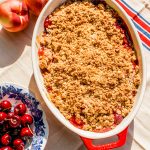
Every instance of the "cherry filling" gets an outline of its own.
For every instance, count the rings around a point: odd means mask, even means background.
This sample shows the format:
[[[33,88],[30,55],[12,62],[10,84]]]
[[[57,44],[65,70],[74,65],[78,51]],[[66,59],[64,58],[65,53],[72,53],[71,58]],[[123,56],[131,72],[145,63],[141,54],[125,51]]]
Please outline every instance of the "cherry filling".
[[[122,122],[123,118],[124,117],[120,114],[114,113],[114,123],[112,127],[114,128],[115,127]],[[95,132],[102,133],[107,132],[113,129],[110,127],[105,127],[101,129],[97,129],[93,131]]]
[[[136,60],[132,62],[133,68],[134,71],[136,68],[137,65],[138,67],[138,63],[139,65],[137,58]]]
[[[38,54],[39,56],[43,56],[44,54],[44,48],[42,46],[40,49],[39,47]]]
[[[84,122],[81,120],[74,117],[76,116],[72,116],[69,121],[70,121],[70,123],[74,125],[76,127],[82,129],[84,125]]]
[[[94,130],[94,132],[101,133],[107,132],[113,129],[109,127],[105,127],[107,128],[98,129]]]
[[[47,17],[44,22],[44,27],[45,29],[49,27],[48,26],[52,25],[52,22],[49,17]]]
[[[52,86],[48,86],[46,87],[48,92],[51,92],[52,90]]]
[[[117,125],[121,123],[123,119],[122,115],[120,114],[115,113],[114,116],[114,124]]]
[[[75,116],[72,116],[69,121],[70,121],[71,124],[78,128],[82,129],[84,125],[84,122],[80,119],[75,118]],[[123,119],[123,116],[122,115],[115,112],[114,113],[114,122],[113,127],[115,127],[121,123]],[[96,132],[101,133],[107,132],[113,129],[110,127],[104,127],[106,128],[98,129],[97,129],[92,132]]]
[[[131,35],[129,34],[127,26],[123,20],[122,20],[118,15],[117,20],[115,24],[116,28],[120,29],[120,32],[124,34],[123,43],[124,47],[132,47],[133,44],[131,39]]]

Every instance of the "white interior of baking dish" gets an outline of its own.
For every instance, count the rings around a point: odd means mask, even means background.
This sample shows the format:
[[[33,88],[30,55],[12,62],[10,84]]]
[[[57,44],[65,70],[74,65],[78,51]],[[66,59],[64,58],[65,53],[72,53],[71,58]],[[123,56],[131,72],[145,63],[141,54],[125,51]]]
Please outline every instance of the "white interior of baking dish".
[[[74,126],[67,120],[64,117],[50,100],[48,99],[46,90],[43,83],[43,79],[39,68],[38,57],[38,49],[36,43],[36,38],[44,29],[43,25],[44,23],[45,18],[57,7],[65,1],[66,0],[49,0],[47,4],[44,8],[39,17],[35,26],[32,42],[32,56],[34,72],[35,77],[38,87],[43,98],[49,108],[58,120],[68,128],[79,135],[87,138],[96,139],[104,138],[112,136],[117,134],[124,130],[131,122],[134,118],[141,104],[145,89],[146,81],[146,72],[143,54],[142,50],[142,46],[140,40],[140,39],[132,22],[125,12],[115,1],[116,0],[106,0],[107,3],[117,11],[126,23],[128,27],[132,37],[135,48],[136,49],[141,71],[141,77],[142,81],[137,95],[135,101],[134,106],[132,110],[128,116],[114,129],[108,132],[102,133],[98,133],[86,131],[79,129]]]

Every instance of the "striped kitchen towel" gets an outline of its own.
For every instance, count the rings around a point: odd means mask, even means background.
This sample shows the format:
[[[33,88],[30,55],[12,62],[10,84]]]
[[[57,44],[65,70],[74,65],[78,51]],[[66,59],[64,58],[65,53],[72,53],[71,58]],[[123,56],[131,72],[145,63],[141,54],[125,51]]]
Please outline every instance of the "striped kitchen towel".
[[[127,13],[131,18],[135,26],[136,27],[140,37],[142,41],[143,46],[148,50],[150,51],[150,0],[116,0],[116,1]]]

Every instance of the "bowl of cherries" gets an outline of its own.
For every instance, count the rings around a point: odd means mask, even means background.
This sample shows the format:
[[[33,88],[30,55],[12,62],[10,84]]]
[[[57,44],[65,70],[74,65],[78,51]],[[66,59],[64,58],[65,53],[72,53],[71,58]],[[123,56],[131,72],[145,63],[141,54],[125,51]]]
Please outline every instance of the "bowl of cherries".
[[[29,90],[14,84],[2,84],[4,85],[0,85],[0,150],[43,150],[46,144],[48,136],[49,130],[48,131],[48,126],[45,115],[39,104],[39,103],[35,98],[34,96]]]

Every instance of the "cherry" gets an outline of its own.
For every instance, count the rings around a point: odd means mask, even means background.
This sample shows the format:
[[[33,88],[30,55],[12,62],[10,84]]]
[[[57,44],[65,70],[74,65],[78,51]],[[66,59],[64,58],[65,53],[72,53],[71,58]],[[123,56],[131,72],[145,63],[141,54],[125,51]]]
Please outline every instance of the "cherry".
[[[33,119],[31,115],[27,114],[26,114],[22,116],[21,119],[21,124],[24,126],[31,125],[33,123]]]
[[[6,146],[10,144],[11,140],[11,136],[10,135],[6,133],[7,134],[5,134],[1,137],[1,141],[2,145],[5,145]]]
[[[23,141],[20,139],[15,139],[13,142],[13,146],[14,146],[16,150],[24,150],[25,145]]]
[[[132,62],[133,70],[136,70],[136,66],[138,65],[138,60],[136,60]]]
[[[0,150],[14,150],[9,146],[4,147],[0,148]]]
[[[24,146],[19,146],[15,148],[17,149],[15,150],[25,150]]]
[[[52,90],[52,86],[48,86],[46,87],[48,92],[51,92]]]
[[[21,120],[19,116],[18,115],[14,115],[10,118],[9,123],[9,125],[13,128],[15,128],[19,126],[20,126],[21,122]]]
[[[1,132],[6,133],[7,132],[9,128],[9,124],[6,122],[4,122],[2,126],[2,129],[0,131],[3,131]]]
[[[1,148],[0,149],[1,150],[13,150],[10,146],[6,146]]]
[[[26,105],[24,104],[18,104],[14,109],[14,113],[17,115],[24,115],[26,111]]]
[[[115,113],[114,116],[114,124],[118,125],[119,124],[120,124],[123,119],[122,115],[120,114]]]
[[[4,112],[0,112],[0,123],[3,123],[6,119],[7,118],[7,114]]]
[[[9,112],[7,115],[7,119],[11,119],[14,115],[14,113],[13,112]]]
[[[33,132],[29,127],[25,127],[21,129],[20,136],[23,137],[32,137],[33,136]]]
[[[7,100],[5,100],[0,103],[0,107],[3,111],[7,111],[5,110],[10,111],[11,110],[12,104]]]

